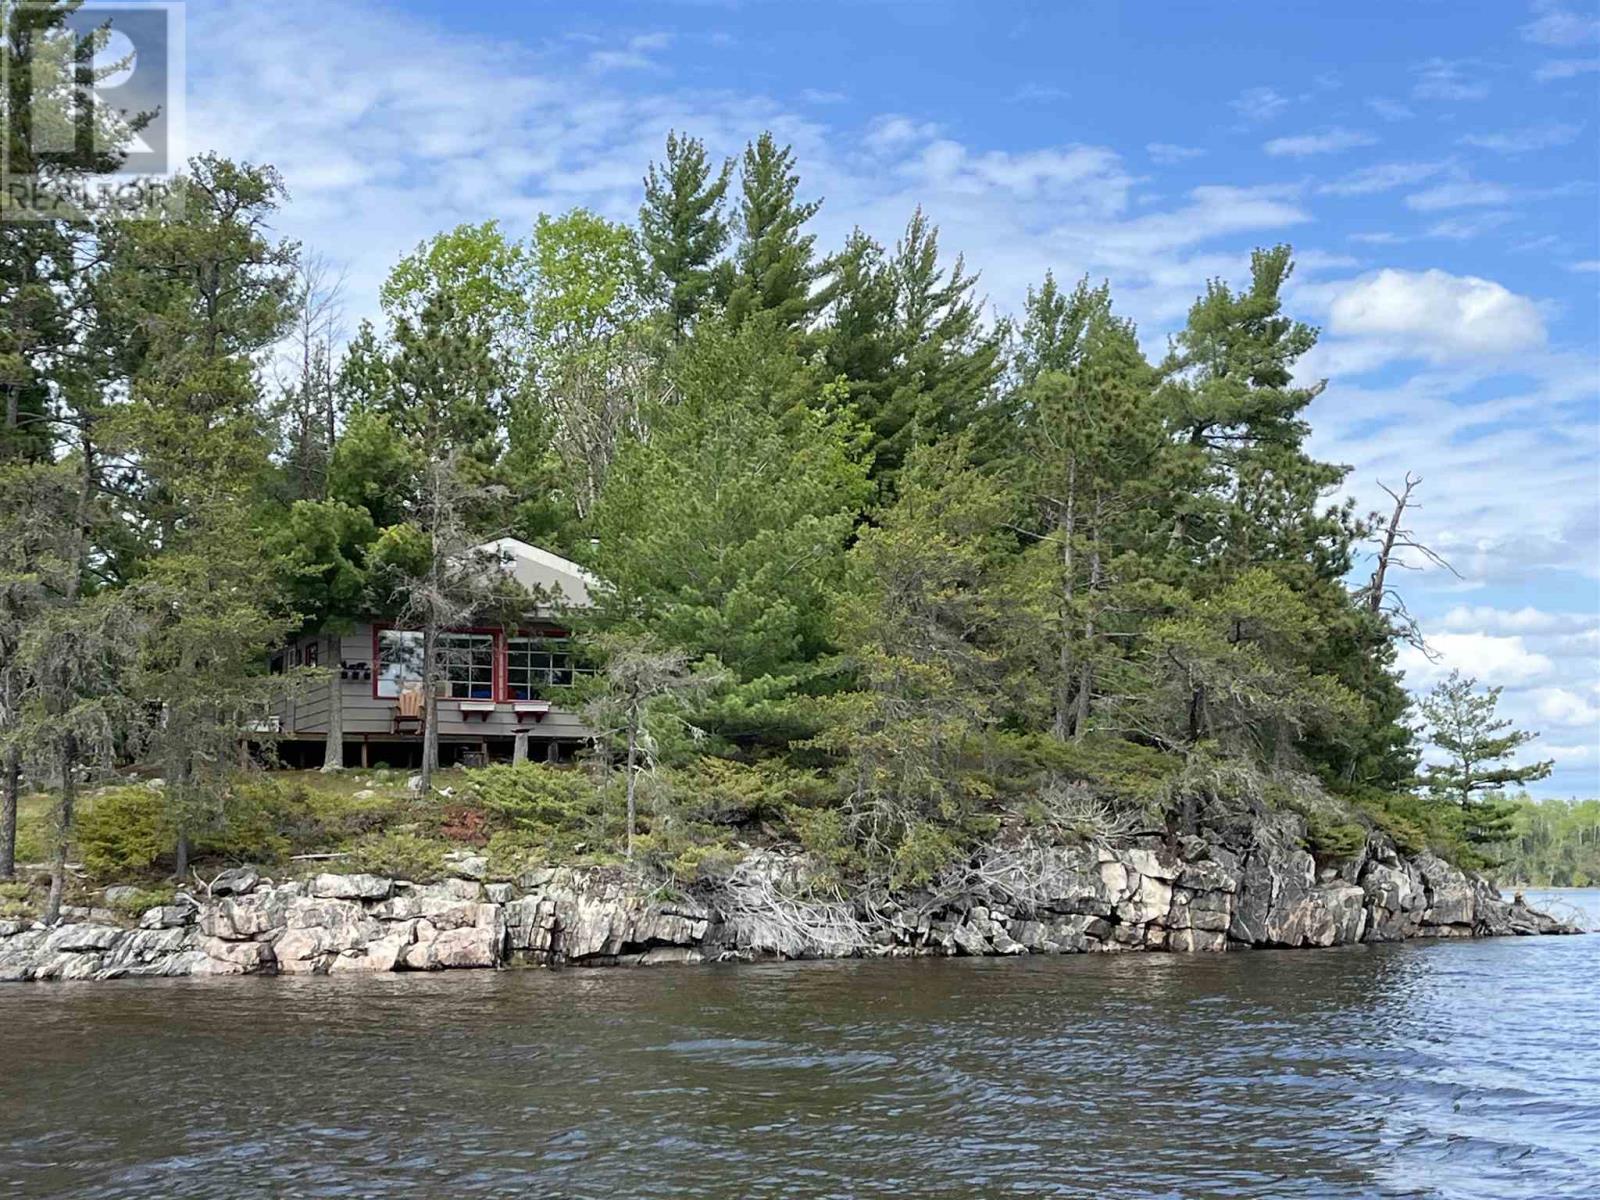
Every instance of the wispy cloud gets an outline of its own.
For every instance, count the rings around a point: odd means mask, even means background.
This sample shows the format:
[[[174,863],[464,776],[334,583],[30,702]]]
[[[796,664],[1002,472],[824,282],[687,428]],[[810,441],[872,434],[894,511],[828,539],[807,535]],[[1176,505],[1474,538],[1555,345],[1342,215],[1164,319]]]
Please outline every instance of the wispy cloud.
[[[1154,142],[1146,144],[1146,151],[1153,162],[1163,165],[1169,165],[1191,160],[1203,156],[1206,151],[1200,148],[1170,143]]]
[[[1535,80],[1541,82],[1559,81],[1573,78],[1581,75],[1600,71],[1600,57],[1551,60],[1538,67],[1534,73]]]
[[[1231,103],[1231,107],[1241,116],[1250,121],[1259,122],[1266,121],[1277,115],[1290,105],[1291,101],[1273,88],[1262,86],[1247,89],[1239,94]]]
[[[603,71],[616,70],[639,70],[656,68],[660,65],[655,55],[669,47],[674,36],[663,31],[630,37],[622,48],[596,50],[589,55],[588,62],[592,68]]]
[[[1371,134],[1342,128],[1335,128],[1319,132],[1276,138],[1269,141],[1263,147],[1266,153],[1273,156],[1303,157],[1341,152],[1350,149],[1376,144],[1378,139]]]
[[[1501,185],[1480,181],[1459,180],[1441,184],[1406,197],[1407,206],[1417,212],[1433,212],[1468,207],[1484,207],[1507,204],[1511,198],[1510,190]]]
[[[1589,43],[1600,41],[1600,19],[1591,7],[1588,12],[1577,12],[1560,4],[1547,1],[1533,5],[1538,16],[1531,22],[1522,26],[1520,32],[1524,40],[1537,44],[1559,46]]]
[[[1481,64],[1468,60],[1450,60],[1435,58],[1420,65],[1417,69],[1417,78],[1412,95],[1418,99],[1458,101],[1481,100],[1491,92],[1487,81],[1469,73],[1469,69],[1481,69]]]
[[[1362,168],[1320,186],[1318,190],[1324,194],[1343,196],[1361,196],[1379,193],[1402,187],[1415,185],[1435,176],[1445,169],[1446,164],[1437,162],[1392,162]]]
[[[1506,154],[1521,154],[1568,144],[1578,137],[1583,128],[1580,124],[1562,123],[1550,123],[1495,133],[1465,135],[1458,139],[1458,144],[1480,148]]]
[[[1414,111],[1404,104],[1382,97],[1373,97],[1366,100],[1366,106],[1378,116],[1389,121],[1400,121],[1412,119],[1415,115]]]

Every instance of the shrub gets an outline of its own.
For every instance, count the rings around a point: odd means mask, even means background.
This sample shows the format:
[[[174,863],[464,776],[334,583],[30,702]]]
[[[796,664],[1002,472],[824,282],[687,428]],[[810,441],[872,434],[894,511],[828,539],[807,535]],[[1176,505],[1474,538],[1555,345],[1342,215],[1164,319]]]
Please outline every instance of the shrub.
[[[77,844],[86,869],[95,879],[149,871],[173,845],[173,834],[163,795],[157,790],[143,785],[111,789],[98,795],[92,805],[85,806],[77,825]]]
[[[351,849],[350,856],[336,869],[349,873],[366,873],[424,883],[439,880],[447,875],[444,855],[450,848],[449,843],[408,831],[368,834],[359,839]]]
[[[107,905],[111,910],[123,916],[137,917],[152,908],[173,903],[176,891],[170,887],[164,888],[141,888],[129,895],[119,896],[117,900]]]
[[[0,919],[34,919],[38,914],[39,908],[32,890],[28,884],[20,882],[0,883]]]
[[[796,770],[775,759],[752,765],[724,758],[701,756],[684,765],[663,772],[665,789],[675,814],[684,820],[719,825],[748,825],[781,815],[790,804],[811,802],[824,787],[813,772]]]
[[[620,809],[607,803],[606,789],[617,785],[613,780],[600,787],[587,774],[544,764],[528,763],[490,767],[469,773],[461,803],[480,807],[486,817],[486,827],[495,833],[514,833],[523,847],[547,849],[562,862],[584,849],[618,844],[622,831]]]

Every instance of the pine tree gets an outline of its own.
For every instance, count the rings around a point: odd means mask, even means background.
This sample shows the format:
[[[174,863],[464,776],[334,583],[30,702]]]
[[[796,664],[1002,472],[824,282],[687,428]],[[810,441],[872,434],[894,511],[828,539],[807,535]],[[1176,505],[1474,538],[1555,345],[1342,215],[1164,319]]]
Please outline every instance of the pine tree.
[[[1498,793],[1549,777],[1554,762],[1546,760],[1516,767],[1510,761],[1519,749],[1537,739],[1537,733],[1516,729],[1510,719],[1497,717],[1496,712],[1502,687],[1491,687],[1479,692],[1477,680],[1454,670],[1420,702],[1430,744],[1443,753],[1445,761],[1424,767],[1423,785],[1436,798],[1459,807],[1469,840],[1476,842],[1502,841],[1509,827],[1510,807],[1500,802]]]
[[[1035,545],[1020,564],[1035,593],[1025,636],[1036,677],[1048,681],[1051,732],[1056,738],[1081,737],[1088,727],[1099,668],[1107,666],[1121,653],[1108,637],[1125,644],[1132,629],[1126,617],[1139,609],[1130,592],[1142,576],[1150,575],[1151,511],[1156,498],[1149,482],[1166,447],[1153,396],[1154,374],[1140,350],[1132,324],[1112,314],[1108,287],[1091,288],[1085,280],[1064,297],[1048,277],[1042,291],[1030,295],[1029,318],[1024,337],[1025,384],[1017,391],[1018,449],[1012,473],[1033,511],[1027,530]]]
[[[651,165],[644,180],[645,198],[639,213],[640,238],[654,275],[654,286],[664,297],[669,324],[674,337],[682,339],[711,295],[719,259],[731,235],[722,211],[733,165],[726,162],[714,172],[701,141],[672,132],[667,137],[665,163]]]
[[[822,339],[826,368],[846,381],[856,409],[874,432],[874,476],[888,489],[911,446],[932,443],[963,430],[973,430],[981,458],[993,453],[997,430],[1008,423],[992,405],[994,385],[1000,373],[1001,330],[984,328],[975,290],[977,283],[959,258],[947,269],[939,264],[938,231],[919,208],[911,218],[891,257],[858,230],[832,265],[833,282],[822,294],[830,301],[829,322]]]
[[[736,323],[762,311],[773,314],[779,326],[792,332],[805,329],[818,305],[812,291],[822,271],[814,256],[814,236],[802,230],[820,208],[820,201],[800,203],[796,198],[799,185],[792,148],[778,146],[771,133],[764,133],[743,152],[737,245],[730,269],[724,273],[722,290],[730,316]]]
[[[1238,293],[1214,279],[1194,306],[1162,369],[1167,379],[1163,392],[1174,449],[1169,489],[1180,502],[1171,533],[1175,551],[1197,569],[1220,567],[1229,574],[1268,564],[1298,564],[1324,579],[1340,579],[1350,566],[1350,547],[1357,534],[1346,508],[1325,509],[1324,495],[1344,479],[1348,468],[1314,461],[1303,449],[1309,430],[1303,414],[1325,383],[1302,386],[1294,383],[1294,364],[1316,344],[1317,330],[1283,315],[1281,291],[1293,268],[1288,245],[1254,252],[1250,288]]]

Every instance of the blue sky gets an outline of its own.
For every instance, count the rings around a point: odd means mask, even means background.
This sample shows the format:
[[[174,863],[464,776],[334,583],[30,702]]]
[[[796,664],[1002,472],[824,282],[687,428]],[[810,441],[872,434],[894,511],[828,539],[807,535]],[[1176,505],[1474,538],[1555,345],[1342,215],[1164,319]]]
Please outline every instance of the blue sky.
[[[941,225],[946,249],[966,255],[996,311],[1011,312],[1041,275],[1104,277],[1155,352],[1209,276],[1243,279],[1251,247],[1288,240],[1298,251],[1291,307],[1326,332],[1304,375],[1331,381],[1312,411],[1317,452],[1353,467],[1348,492],[1370,508],[1409,470],[1424,478],[1415,530],[1459,571],[1416,570],[1400,581],[1439,658],[1405,653],[1409,682],[1422,688],[1451,666],[1506,685],[1505,711],[1543,734],[1538,750],[1559,764],[1544,794],[1600,794],[1600,151],[1600,11],[1594,2],[1213,3],[782,3],[697,0],[589,4],[339,0],[189,0],[189,146],[278,164],[293,194],[281,227],[345,269],[350,317],[368,314],[388,265],[423,238],[460,222],[494,218],[521,234],[539,213],[582,204],[619,219],[636,212],[642,173],[671,128],[695,133],[724,155],[767,127],[795,145],[821,244],[836,245],[854,224],[891,241],[918,203]]]

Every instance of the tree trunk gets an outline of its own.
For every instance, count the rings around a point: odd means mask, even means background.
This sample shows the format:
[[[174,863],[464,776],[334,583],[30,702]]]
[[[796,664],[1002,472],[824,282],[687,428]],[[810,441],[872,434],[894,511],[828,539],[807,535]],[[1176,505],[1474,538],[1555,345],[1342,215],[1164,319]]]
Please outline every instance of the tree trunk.
[[[179,829],[176,839],[174,861],[174,876],[181,879],[188,876],[191,850],[189,836],[185,830]]]
[[[1075,583],[1074,540],[1076,532],[1075,494],[1076,467],[1075,461],[1069,471],[1067,503],[1057,518],[1056,530],[1061,542],[1063,578],[1061,599],[1060,630],[1052,734],[1059,741],[1066,741],[1072,733],[1074,669],[1073,665],[1071,625]]]
[[[44,923],[51,926],[59,920],[66,884],[66,870],[68,849],[73,823],[76,798],[76,785],[77,745],[75,735],[68,733],[61,742],[62,781],[56,816],[55,840],[51,868],[51,882],[44,915]]]
[[[424,795],[431,789],[433,777],[438,768],[437,691],[437,623],[430,617],[424,624],[424,663],[423,736],[421,773],[421,790]]]
[[[1090,536],[1092,544],[1089,578],[1086,591],[1084,629],[1085,646],[1076,699],[1076,712],[1073,731],[1074,740],[1081,740],[1087,728],[1091,706],[1093,678],[1093,659],[1092,650],[1096,633],[1095,614],[1096,595],[1102,584],[1102,567],[1099,537],[1103,513],[1101,501],[1097,498]]]
[[[333,643],[336,651],[330,661],[328,728],[326,739],[324,764],[321,769],[325,774],[342,770],[344,765],[344,733],[342,703],[342,680],[338,660],[339,639],[335,637]]]
[[[638,721],[637,714],[631,714],[628,733],[627,766],[627,842],[626,857],[631,860],[634,854],[635,842],[636,807],[636,768]]]
[[[12,746],[6,750],[3,771],[3,779],[0,783],[0,880],[11,880],[15,874],[15,850],[21,775],[21,754],[19,748]]]

